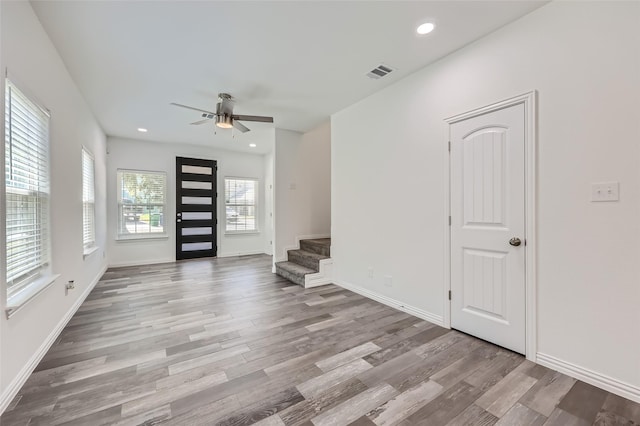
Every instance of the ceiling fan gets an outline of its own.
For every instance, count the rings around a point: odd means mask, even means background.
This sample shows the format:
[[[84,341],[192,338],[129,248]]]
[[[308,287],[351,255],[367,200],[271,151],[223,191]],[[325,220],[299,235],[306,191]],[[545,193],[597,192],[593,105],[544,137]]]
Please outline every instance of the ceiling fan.
[[[216,112],[209,111],[177,103],[170,103],[172,105],[200,112],[203,119],[189,124],[196,125],[204,124],[214,120],[216,126],[225,129],[235,128],[244,133],[251,130],[238,121],[251,121],[258,122],[273,123],[273,117],[233,114],[234,100],[231,95],[224,93],[218,93],[218,102],[216,106]]]

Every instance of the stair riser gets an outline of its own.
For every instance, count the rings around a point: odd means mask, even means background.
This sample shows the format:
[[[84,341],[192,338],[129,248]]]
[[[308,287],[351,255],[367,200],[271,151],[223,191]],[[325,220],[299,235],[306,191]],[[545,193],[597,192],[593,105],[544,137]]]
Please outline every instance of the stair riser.
[[[296,284],[300,285],[304,287],[305,285],[305,278],[295,274],[293,274],[277,266],[276,267],[276,274]]]
[[[308,268],[312,269],[317,272],[319,271],[319,260],[302,255],[293,251],[288,251],[288,261],[301,265]]]
[[[300,249],[325,256],[330,257],[330,247],[322,244],[318,244],[307,240],[300,240]]]

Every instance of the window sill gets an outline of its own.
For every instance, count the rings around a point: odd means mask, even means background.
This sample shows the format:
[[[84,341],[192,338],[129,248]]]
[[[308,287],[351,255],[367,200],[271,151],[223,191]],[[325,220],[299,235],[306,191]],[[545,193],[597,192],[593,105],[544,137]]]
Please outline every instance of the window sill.
[[[60,273],[55,275],[49,275],[36,280],[20,291],[8,297],[5,312],[8,320],[10,318],[30,301],[54,283],[60,276]]]
[[[97,251],[100,248],[97,246],[93,246],[91,247],[85,248],[83,254],[83,259],[85,259],[93,253]]]
[[[254,231],[226,231],[225,230],[224,235],[256,235],[260,234],[260,231],[256,230]]]
[[[158,240],[168,240],[168,234],[149,234],[151,235],[120,236],[115,237],[117,242],[138,242]]]

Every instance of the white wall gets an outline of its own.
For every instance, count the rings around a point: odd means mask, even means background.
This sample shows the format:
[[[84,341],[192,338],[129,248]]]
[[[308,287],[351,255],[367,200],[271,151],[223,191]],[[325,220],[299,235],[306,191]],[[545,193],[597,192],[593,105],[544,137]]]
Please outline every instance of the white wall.
[[[275,244],[274,261],[287,260],[286,250],[296,245],[296,237],[305,236],[329,236],[331,231],[331,132],[330,123],[328,122],[305,134],[276,128],[275,140]]]
[[[3,382],[3,359],[2,350],[0,349],[0,415],[4,411],[4,407],[13,396],[13,392],[9,391]],[[5,69],[5,59],[2,53],[4,50],[4,35],[2,29],[2,18],[4,14],[0,4],[0,70]],[[0,222],[0,241],[3,249],[6,250],[6,240],[2,240],[1,236],[6,234],[6,215]],[[4,116],[4,102],[0,101],[0,135],[5,133]],[[6,197],[2,191],[0,191],[0,211],[6,212]],[[0,271],[6,271],[6,258],[0,255]],[[0,83],[0,99],[5,99],[5,85]],[[5,327],[0,326],[0,347],[1,349],[4,343],[3,336],[4,335],[3,328]],[[0,176],[5,176],[5,172],[4,161],[0,161]],[[6,282],[6,272],[0,272],[2,274],[2,282]],[[0,308],[4,309],[6,305],[6,301],[0,303]],[[4,142],[0,142],[2,147],[2,151],[4,151]],[[6,298],[6,296],[0,296],[0,300]],[[7,291],[3,288],[0,293]]]
[[[53,272],[62,275],[55,283],[7,320],[4,311],[6,305],[5,268],[0,268],[2,288],[0,294],[2,313],[0,317],[1,360],[0,371],[0,413],[19,388],[53,340],[95,282],[99,279],[106,265],[104,254],[106,246],[106,138],[67,71],[64,64],[40,24],[28,2],[1,2],[1,39],[2,71],[7,67],[11,79],[22,89],[51,111],[50,139],[51,149],[51,205],[52,261]],[[81,149],[84,144],[95,156],[96,190],[96,240],[100,249],[83,260],[82,214]],[[0,238],[1,252],[6,252],[4,206],[3,202]],[[75,280],[75,289],[65,295],[65,282]],[[4,94],[4,81],[1,85]]]
[[[335,279],[345,285],[354,285],[408,305],[437,318],[444,315],[445,153],[448,130],[444,118],[530,91],[538,89],[538,313],[538,351],[574,365],[586,375],[590,371],[611,378],[619,393],[626,385],[640,399],[640,265],[640,29],[640,3],[553,2],[332,117],[332,253]],[[590,203],[590,183],[619,180],[621,200],[614,203]],[[382,285],[384,274],[393,275],[393,288]],[[374,267],[374,279],[367,278],[367,267]]]
[[[263,156],[230,151],[213,149],[208,147],[175,143],[171,144],[123,139],[109,137],[108,142],[107,176],[108,188],[108,234],[109,266],[116,266],[168,262],[175,261],[175,223],[172,219],[175,214],[175,160],[177,156],[217,160],[218,170],[217,177],[218,203],[218,257],[263,253],[265,248],[264,235],[264,166]],[[165,224],[168,237],[162,239],[117,241],[117,198],[116,177],[117,169],[126,169],[156,171],[164,171],[167,175],[167,199]],[[259,180],[258,219],[259,233],[245,234],[224,234],[224,177],[238,177],[255,178]]]
[[[270,153],[264,155],[264,170],[265,178],[264,182],[265,204],[264,214],[265,220],[264,232],[265,238],[265,253],[271,255],[273,254],[274,217],[273,215],[274,209],[274,160],[273,147]]]
[[[329,120],[327,122],[304,134],[303,137],[303,154],[306,160],[307,165],[308,183],[310,190],[308,204],[310,219],[310,227],[311,233],[324,234],[330,235],[331,229],[331,125]]]

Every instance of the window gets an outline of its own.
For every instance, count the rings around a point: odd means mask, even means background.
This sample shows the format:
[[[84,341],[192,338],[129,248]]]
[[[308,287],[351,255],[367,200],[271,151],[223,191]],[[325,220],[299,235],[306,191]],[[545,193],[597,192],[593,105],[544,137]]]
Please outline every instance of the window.
[[[119,209],[118,220],[118,235],[119,239],[154,237],[165,234],[164,220],[165,208],[166,174],[161,172],[149,172],[126,170],[118,170],[117,174],[118,184],[118,205]]]
[[[225,178],[225,232],[230,233],[239,232],[257,232],[256,209],[256,201],[258,181],[254,179],[232,178]]]
[[[47,274],[50,261],[49,240],[50,236],[49,223],[50,184],[49,175],[49,113],[28,98],[8,80],[6,80],[5,109],[5,179],[6,201],[6,277],[9,298]]]
[[[83,148],[82,151],[82,190],[83,212],[83,244],[85,252],[95,245],[95,186],[94,159],[88,151]]]

